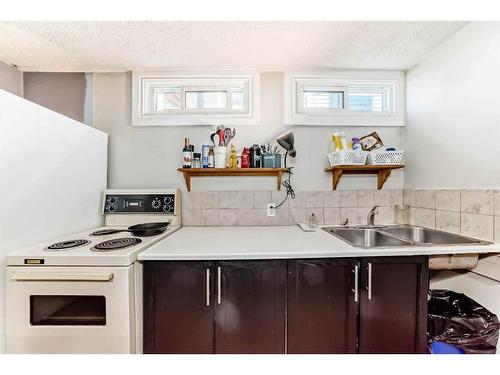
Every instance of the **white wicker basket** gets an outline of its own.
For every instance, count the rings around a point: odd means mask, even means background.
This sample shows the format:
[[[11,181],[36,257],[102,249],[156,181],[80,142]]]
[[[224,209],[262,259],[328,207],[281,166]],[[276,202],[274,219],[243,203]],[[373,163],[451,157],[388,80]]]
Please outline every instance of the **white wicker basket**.
[[[368,164],[372,165],[376,165],[403,164],[404,158],[404,151],[373,151],[369,152],[368,159]]]
[[[330,166],[345,165],[365,165],[367,160],[368,152],[363,151],[343,150],[335,151],[327,154]]]

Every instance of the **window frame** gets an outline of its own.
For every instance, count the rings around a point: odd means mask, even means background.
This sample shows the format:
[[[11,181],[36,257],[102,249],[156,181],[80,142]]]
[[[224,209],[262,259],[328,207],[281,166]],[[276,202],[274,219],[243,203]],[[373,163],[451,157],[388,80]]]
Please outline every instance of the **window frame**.
[[[285,124],[290,125],[346,126],[405,126],[404,101],[404,71],[336,70],[330,71],[317,71],[285,72],[284,85],[284,102]],[[390,111],[382,111],[372,112],[349,109],[349,88],[362,87],[363,84],[368,85],[379,85],[386,90],[390,88],[392,93],[389,101]],[[313,108],[303,109],[303,92],[312,87],[327,91],[335,91],[334,88],[344,88],[344,105],[342,109],[327,108],[321,109]]]
[[[132,125],[137,126],[167,126],[212,125],[216,124],[233,125],[258,125],[260,121],[260,74],[256,72],[242,71],[178,71],[164,70],[162,71],[140,71],[132,72]],[[186,108],[186,92],[192,91],[206,92],[211,91],[226,91],[226,108]],[[172,89],[177,86],[180,91],[180,108],[167,109],[160,112],[155,110],[156,104],[154,98],[155,92]],[[243,110],[232,110],[232,90],[236,89],[239,84],[243,88],[244,96]]]

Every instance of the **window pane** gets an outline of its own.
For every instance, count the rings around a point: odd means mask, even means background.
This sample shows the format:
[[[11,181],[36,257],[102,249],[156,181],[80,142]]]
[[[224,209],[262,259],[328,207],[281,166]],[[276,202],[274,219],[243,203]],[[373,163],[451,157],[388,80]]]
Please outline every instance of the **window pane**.
[[[235,110],[243,110],[244,108],[244,92],[242,91],[238,91],[232,90],[232,109]]]
[[[349,110],[355,111],[376,112],[380,112],[384,111],[384,92],[350,92],[348,96],[349,104]]]
[[[303,108],[316,108],[339,109],[343,109],[343,99],[344,93],[341,91],[303,91]]]
[[[226,109],[227,92],[225,91],[186,91],[185,93],[186,109]]]
[[[156,93],[155,98],[155,112],[162,112],[167,110],[180,109],[181,107],[181,98],[180,89],[175,89],[169,92],[160,92]]]

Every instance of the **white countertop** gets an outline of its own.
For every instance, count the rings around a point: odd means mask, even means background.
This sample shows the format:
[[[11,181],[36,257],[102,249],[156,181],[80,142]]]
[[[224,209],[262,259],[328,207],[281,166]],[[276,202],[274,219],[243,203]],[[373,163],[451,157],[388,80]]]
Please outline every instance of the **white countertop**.
[[[266,227],[184,227],[175,233],[153,245],[137,256],[140,261],[163,260],[227,260],[319,258],[386,256],[425,255],[477,253],[500,253],[500,243],[485,245],[423,246],[393,247],[370,249],[356,248],[328,233],[318,228],[313,232],[305,232],[297,226],[270,226]]]

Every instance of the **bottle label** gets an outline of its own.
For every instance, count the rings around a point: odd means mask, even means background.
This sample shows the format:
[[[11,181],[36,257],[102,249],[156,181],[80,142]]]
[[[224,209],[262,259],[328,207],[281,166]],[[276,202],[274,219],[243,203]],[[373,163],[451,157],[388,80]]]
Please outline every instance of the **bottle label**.
[[[192,159],[191,154],[190,152],[183,152],[183,167],[191,167],[192,163]]]

